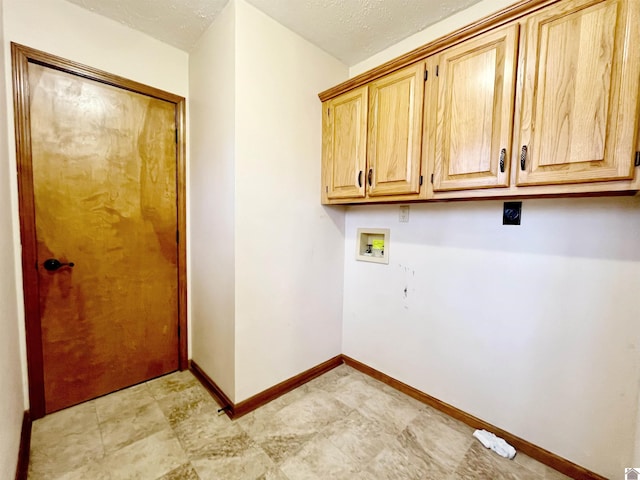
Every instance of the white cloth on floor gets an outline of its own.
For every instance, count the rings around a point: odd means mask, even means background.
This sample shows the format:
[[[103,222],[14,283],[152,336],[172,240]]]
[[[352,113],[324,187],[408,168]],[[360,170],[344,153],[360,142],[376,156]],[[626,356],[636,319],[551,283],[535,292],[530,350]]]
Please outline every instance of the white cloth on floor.
[[[472,435],[482,443],[484,447],[489,448],[493,451],[502,456],[509,459],[513,459],[516,454],[515,448],[509,444],[503,439],[490,432],[483,430],[476,430]]]

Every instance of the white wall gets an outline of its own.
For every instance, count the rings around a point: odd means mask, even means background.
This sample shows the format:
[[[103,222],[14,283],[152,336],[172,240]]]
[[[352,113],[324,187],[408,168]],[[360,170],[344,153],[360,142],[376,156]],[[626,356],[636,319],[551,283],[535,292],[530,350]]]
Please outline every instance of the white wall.
[[[341,353],[341,325],[343,278],[343,210],[322,207],[319,202],[321,153],[321,106],[317,93],[348,78],[346,66],[243,1],[238,0],[236,35],[236,162],[236,400],[240,401]]]
[[[341,333],[344,227],[344,211],[322,207],[319,202],[321,147],[321,107],[317,93],[347,78],[349,68],[241,0],[232,1],[206,33],[190,56],[191,132],[191,241],[193,358],[236,404],[341,352]]]
[[[640,199],[524,200],[522,226],[501,226],[501,201],[412,205],[409,224],[398,223],[398,207],[352,207],[347,213],[345,255],[344,353],[444,401],[538,445],[611,478],[631,464],[638,393],[640,335],[637,322],[640,314],[637,292],[640,287]],[[354,261],[356,228],[361,227],[391,228],[389,266]]]
[[[191,256],[190,268],[191,277],[192,358],[234,402],[235,394],[235,154],[235,3],[230,2],[200,40],[189,59],[191,148],[190,218]]]
[[[11,41],[29,46],[152,86],[186,97],[188,92],[188,54],[114,21],[98,15],[71,3],[61,0],[5,0],[5,33],[6,41]]]
[[[99,16],[77,6],[61,0],[4,0],[4,25],[3,50],[5,57],[3,64],[5,81],[11,86],[10,42],[16,42],[117,74],[130,79],[183,96],[188,97],[188,54],[111,20]],[[16,263],[20,266],[19,232],[16,177],[14,173],[9,176],[12,201],[13,235]],[[25,397],[27,397],[26,366],[24,340],[24,315],[22,301],[22,279],[19,267],[16,274],[19,300],[18,311],[24,378]],[[11,111],[8,116],[9,172],[16,172],[15,151],[13,132],[13,116]],[[11,106],[12,102],[11,88],[7,88],[6,98]]]
[[[0,142],[0,218],[0,250],[4,256],[2,274],[0,278],[0,329],[3,333],[0,338],[0,411],[0,478],[14,478],[17,463],[22,419],[25,410],[22,383],[22,368],[18,327],[18,300],[16,287],[13,237],[12,232],[12,221],[10,179],[15,176],[9,162],[8,148],[7,107],[4,92],[6,87],[5,72],[4,51],[0,49]],[[0,0],[0,38],[3,38],[3,0]]]

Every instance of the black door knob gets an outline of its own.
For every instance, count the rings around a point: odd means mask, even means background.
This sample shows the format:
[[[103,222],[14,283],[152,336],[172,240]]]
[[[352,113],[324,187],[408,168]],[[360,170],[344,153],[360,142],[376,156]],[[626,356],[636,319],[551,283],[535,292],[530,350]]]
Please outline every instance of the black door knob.
[[[47,259],[43,264],[44,268],[48,271],[54,271],[64,266],[74,267],[75,264],[73,262],[63,263],[61,262],[57,259]]]

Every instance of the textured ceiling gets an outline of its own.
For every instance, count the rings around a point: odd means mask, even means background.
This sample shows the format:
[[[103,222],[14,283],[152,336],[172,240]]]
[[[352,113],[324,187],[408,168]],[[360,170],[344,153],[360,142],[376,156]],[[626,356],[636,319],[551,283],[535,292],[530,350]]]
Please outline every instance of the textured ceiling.
[[[250,3],[279,22],[350,66],[359,62],[438,21],[479,1],[480,0],[246,0]]]
[[[120,22],[132,28],[145,33],[155,38],[184,50],[189,51],[212,22],[216,16],[225,6],[228,0],[66,0],[96,13]]]
[[[251,4],[279,22],[350,66],[357,63],[438,21],[480,0],[246,0]],[[73,3],[104,16],[113,19],[186,51],[191,49],[228,0],[67,0]]]

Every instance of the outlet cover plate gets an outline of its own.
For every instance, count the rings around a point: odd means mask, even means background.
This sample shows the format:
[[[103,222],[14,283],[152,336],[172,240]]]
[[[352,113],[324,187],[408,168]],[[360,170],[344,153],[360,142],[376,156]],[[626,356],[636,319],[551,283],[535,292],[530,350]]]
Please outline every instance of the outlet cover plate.
[[[408,205],[401,205],[399,208],[399,222],[403,223],[407,223],[409,222],[409,218],[410,208]]]
[[[520,201],[518,202],[504,202],[503,213],[503,225],[521,225],[521,216],[522,202]]]

